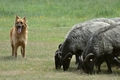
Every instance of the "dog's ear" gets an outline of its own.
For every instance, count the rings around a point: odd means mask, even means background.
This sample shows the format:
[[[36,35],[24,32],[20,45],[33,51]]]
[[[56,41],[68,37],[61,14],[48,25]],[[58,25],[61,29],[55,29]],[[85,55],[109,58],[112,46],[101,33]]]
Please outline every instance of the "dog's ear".
[[[15,21],[17,21],[17,19],[21,18],[20,17],[16,15],[16,20]]]
[[[26,23],[26,17],[25,17],[23,19]]]
[[[16,15],[16,19],[19,19],[20,17]]]

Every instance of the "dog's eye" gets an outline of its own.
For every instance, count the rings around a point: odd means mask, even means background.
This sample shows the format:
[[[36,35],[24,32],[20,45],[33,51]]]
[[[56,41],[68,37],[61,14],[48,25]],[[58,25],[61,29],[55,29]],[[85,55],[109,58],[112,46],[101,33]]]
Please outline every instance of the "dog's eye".
[[[23,24],[23,22],[16,22],[16,24]]]
[[[19,24],[19,22],[16,22],[16,24]]]
[[[19,22],[22,24],[23,24],[23,22]]]

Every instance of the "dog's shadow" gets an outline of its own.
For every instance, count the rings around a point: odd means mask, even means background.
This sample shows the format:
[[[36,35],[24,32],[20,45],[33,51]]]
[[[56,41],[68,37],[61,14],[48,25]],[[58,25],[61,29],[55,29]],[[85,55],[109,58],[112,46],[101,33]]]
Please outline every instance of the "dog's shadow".
[[[16,59],[12,56],[1,56],[0,59],[0,61],[6,61],[10,60],[14,60]]]

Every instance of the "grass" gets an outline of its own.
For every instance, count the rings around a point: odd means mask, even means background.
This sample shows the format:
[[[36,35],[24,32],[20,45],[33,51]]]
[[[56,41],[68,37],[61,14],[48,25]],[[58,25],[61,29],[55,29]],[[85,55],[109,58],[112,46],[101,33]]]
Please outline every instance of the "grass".
[[[0,80],[49,80],[76,80],[80,79],[87,80],[102,80],[100,79],[109,80],[119,80],[120,76],[120,70],[118,69],[112,68],[113,70],[113,74],[108,74],[106,73],[107,69],[106,65],[104,63],[102,67],[102,73],[98,74],[90,75],[86,74],[81,71],[76,71],[77,65],[75,65],[75,60],[73,56],[69,70],[65,72],[61,69],[60,70],[56,70],[54,66],[54,53],[57,49],[58,45],[64,41],[64,37],[74,24],[87,20],[100,17],[106,17],[110,18],[115,17],[119,17],[120,9],[119,0],[89,0],[19,0],[21,1],[13,0],[1,0],[0,3],[1,7],[0,8]],[[18,58],[11,57],[11,50],[9,36],[9,32],[11,28],[14,24],[15,15],[22,17],[26,16],[28,21],[29,29],[28,27],[29,32],[28,37],[28,43],[26,51],[26,57],[24,60],[21,56],[20,51],[18,51]]]

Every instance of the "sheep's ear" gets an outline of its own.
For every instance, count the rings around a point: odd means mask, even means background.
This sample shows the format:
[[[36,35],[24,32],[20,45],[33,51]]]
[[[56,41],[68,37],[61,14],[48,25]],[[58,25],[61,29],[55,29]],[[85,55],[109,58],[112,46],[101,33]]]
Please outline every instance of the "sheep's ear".
[[[89,61],[87,60],[92,61],[93,61],[94,55],[93,53],[90,53],[85,57],[85,61]]]

